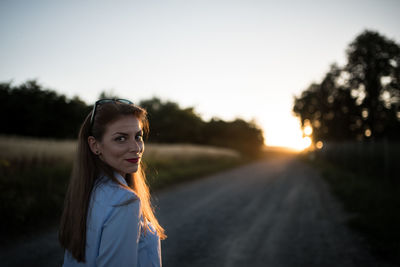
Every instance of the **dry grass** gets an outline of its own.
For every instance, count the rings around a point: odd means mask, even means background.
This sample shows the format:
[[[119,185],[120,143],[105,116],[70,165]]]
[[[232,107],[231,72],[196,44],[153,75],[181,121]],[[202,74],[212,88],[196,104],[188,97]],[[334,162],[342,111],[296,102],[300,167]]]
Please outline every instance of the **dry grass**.
[[[0,136],[0,160],[3,165],[12,162],[21,162],[50,163],[56,161],[62,161],[68,164],[72,163],[75,155],[76,147],[76,140],[62,140],[40,139],[12,136]],[[224,157],[236,159],[240,157],[239,153],[233,150],[229,149],[205,146],[186,144],[146,144],[144,158],[149,162],[159,161],[182,160],[186,161],[201,157],[217,158]]]
[[[76,141],[72,140],[60,141],[62,140],[40,139],[12,136],[0,136],[0,159],[4,161],[19,162],[27,162],[31,161],[38,162],[46,162],[58,160],[62,160],[68,163],[72,163],[76,149]]]
[[[178,160],[182,160],[186,161],[201,157],[216,158],[224,157],[236,159],[240,157],[239,153],[231,149],[220,148],[209,146],[204,146],[188,144],[148,144],[145,148],[145,153],[144,157],[151,161],[161,161]]]

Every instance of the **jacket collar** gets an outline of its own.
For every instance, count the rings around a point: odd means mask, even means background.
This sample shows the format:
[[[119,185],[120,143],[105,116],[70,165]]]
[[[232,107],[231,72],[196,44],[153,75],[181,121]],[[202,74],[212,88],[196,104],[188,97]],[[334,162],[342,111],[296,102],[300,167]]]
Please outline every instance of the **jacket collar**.
[[[128,186],[127,182],[126,181],[123,176],[122,176],[117,172],[114,171],[114,176],[120,183],[125,185]]]

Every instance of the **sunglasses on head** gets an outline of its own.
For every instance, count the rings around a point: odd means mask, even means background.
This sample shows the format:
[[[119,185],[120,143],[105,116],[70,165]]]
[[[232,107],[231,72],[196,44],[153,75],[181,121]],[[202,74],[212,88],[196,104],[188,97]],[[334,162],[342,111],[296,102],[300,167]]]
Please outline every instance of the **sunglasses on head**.
[[[93,107],[93,108],[91,116],[90,123],[91,127],[93,126],[95,114],[98,106],[102,104],[113,102],[118,102],[124,104],[130,105],[134,103],[129,100],[125,99],[101,99],[97,101],[96,101]]]

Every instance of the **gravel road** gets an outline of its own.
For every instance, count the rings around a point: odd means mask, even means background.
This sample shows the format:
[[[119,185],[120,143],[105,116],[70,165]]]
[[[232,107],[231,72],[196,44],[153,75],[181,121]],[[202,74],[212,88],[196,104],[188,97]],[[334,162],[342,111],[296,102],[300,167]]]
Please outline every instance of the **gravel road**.
[[[377,261],[369,255],[360,238],[346,228],[345,223],[346,217],[337,201],[332,197],[327,186],[315,170],[293,157],[262,161],[187,184],[181,185],[158,194],[159,218],[161,224],[165,226],[168,237],[162,244],[164,267],[184,266],[210,266],[253,266],[283,267],[320,266],[326,267],[333,266],[349,267],[354,266],[390,266]]]
[[[166,230],[168,237],[162,244],[163,267],[250,266],[286,267],[317,266],[339,266],[343,267],[358,266],[392,266],[375,260],[367,251],[362,239],[350,231],[345,225],[346,216],[338,203],[331,195],[328,188],[315,170],[293,157],[283,157],[274,159],[265,160],[191,182],[172,187],[154,194],[157,216]],[[0,266],[60,266],[63,254],[56,240],[56,230],[54,229],[33,239],[0,250]]]

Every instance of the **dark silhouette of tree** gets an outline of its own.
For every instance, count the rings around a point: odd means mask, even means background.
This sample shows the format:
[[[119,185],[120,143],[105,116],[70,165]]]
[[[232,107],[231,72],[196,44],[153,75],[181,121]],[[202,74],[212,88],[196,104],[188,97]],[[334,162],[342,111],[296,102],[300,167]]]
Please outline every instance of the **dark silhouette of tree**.
[[[113,89],[108,89],[110,90],[103,90],[100,94],[98,99],[118,99],[121,97],[118,97],[115,93]]]
[[[63,95],[59,95],[53,91],[47,89],[43,89],[37,82],[33,80],[20,85],[19,87],[14,87],[9,83],[4,83],[0,84],[0,116],[2,123],[1,134],[14,134],[26,136],[41,137],[64,138],[73,138],[77,136],[80,124],[85,116],[90,110],[85,103],[78,98],[68,99]]]
[[[383,138],[394,139],[400,139],[400,116],[399,112],[400,96],[399,85],[400,75],[400,46],[375,32],[365,31],[352,42],[347,50],[348,62],[345,67],[341,68],[334,64],[327,73],[321,83],[313,83],[299,97],[295,97],[293,112],[300,117],[303,127],[309,125],[313,127],[313,139],[315,143],[320,140],[325,141],[360,140],[371,139],[378,140]]]
[[[232,122],[226,122],[222,120],[214,119],[209,122],[204,122],[199,115],[196,114],[193,108],[189,108],[181,109],[176,103],[170,102],[163,102],[157,98],[154,98],[140,102],[139,104],[147,110],[150,122],[150,137],[149,141],[154,142],[166,142],[171,143],[182,142],[204,144],[232,148],[248,155],[254,155],[261,151],[264,144],[263,131],[254,123],[249,123],[243,120],[239,119]]]
[[[342,141],[356,138],[360,133],[360,109],[356,104],[348,89],[340,82],[343,72],[338,66],[334,64],[325,76],[320,84],[314,83],[310,85],[308,89],[303,92],[300,97],[295,99],[293,111],[300,116],[303,128],[308,125],[313,128],[313,140],[317,141],[321,140],[328,141]]]
[[[249,123],[241,119],[237,119],[233,121],[229,122],[214,118],[209,122],[204,125],[204,134],[206,138],[206,144],[217,146],[229,147],[242,152],[248,155],[257,155],[263,147],[264,143],[263,131],[255,124],[251,122]]]
[[[158,98],[154,98],[142,101],[138,104],[147,110],[150,123],[150,137],[149,141],[156,142],[160,142],[175,143],[179,142],[190,143],[202,143],[203,139],[202,131],[202,127],[204,123],[200,117],[195,112],[193,108],[189,108],[181,109],[178,104],[171,101],[163,102]]]
[[[381,139],[386,133],[384,132],[396,117],[394,112],[390,112],[393,105],[398,107],[399,103],[400,87],[400,77],[399,73],[400,69],[400,46],[393,41],[388,39],[376,32],[370,31],[365,31],[352,42],[347,50],[347,54],[348,62],[344,69],[349,73],[349,86],[354,93],[359,95],[365,119],[364,128],[365,131],[369,130],[371,133],[371,138]]]

